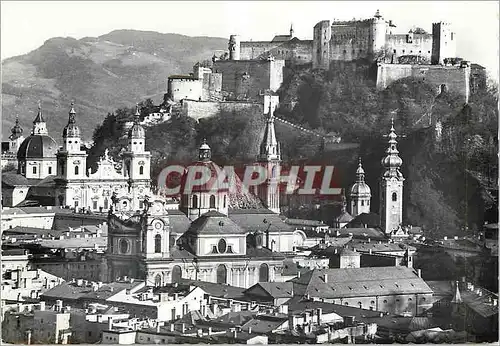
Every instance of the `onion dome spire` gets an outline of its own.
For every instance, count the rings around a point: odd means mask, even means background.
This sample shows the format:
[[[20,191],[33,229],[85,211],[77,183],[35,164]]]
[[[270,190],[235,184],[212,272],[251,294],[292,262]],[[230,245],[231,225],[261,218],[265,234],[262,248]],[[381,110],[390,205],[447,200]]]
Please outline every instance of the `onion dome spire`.
[[[43,117],[41,103],[41,101],[38,101],[38,111],[37,115],[34,120],[33,122],[34,124],[39,123],[44,123],[45,121]]]
[[[39,101],[38,104],[38,112],[33,122],[32,134],[41,135],[48,135],[48,133],[45,120],[44,119],[42,112],[41,101]]]
[[[12,140],[19,138],[22,135],[23,131],[23,130],[19,123],[19,118],[20,117],[16,116],[16,120],[15,124],[11,129],[11,136],[8,138]]]
[[[203,139],[203,142],[199,149],[199,161],[210,161],[211,159],[211,149],[207,143],[206,139]]]
[[[365,178],[365,172],[362,166],[362,162],[361,157],[359,157],[358,162],[358,167],[356,173],[356,177],[357,177],[356,181],[364,183],[365,181],[364,176]]]
[[[139,104],[136,104],[136,111],[134,115],[134,124],[130,130],[129,129],[128,135],[129,139],[144,139],[145,137],[145,132],[144,128],[140,125],[140,115]]]
[[[393,119],[391,119],[391,126],[390,133],[384,136],[389,138],[388,143],[388,147],[385,151],[387,155],[382,160],[382,165],[386,170],[385,176],[392,176],[403,177],[399,170],[402,164],[402,160],[399,156],[399,152],[397,149],[397,140],[398,136],[395,132]]]
[[[63,132],[63,138],[72,137],[72,138],[76,138],[80,137],[80,130],[78,126],[76,124],[76,113],[74,107],[74,103],[72,100],[71,105],[71,107],[69,113],[68,123],[64,129]]]

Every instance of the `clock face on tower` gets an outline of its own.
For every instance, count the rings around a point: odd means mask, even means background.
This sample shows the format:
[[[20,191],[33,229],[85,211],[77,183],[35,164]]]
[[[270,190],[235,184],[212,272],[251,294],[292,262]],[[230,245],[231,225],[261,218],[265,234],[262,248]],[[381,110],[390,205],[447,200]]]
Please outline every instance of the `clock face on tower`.
[[[155,230],[159,230],[163,229],[164,224],[163,223],[163,222],[159,220],[155,220],[154,222],[153,220],[153,227]]]

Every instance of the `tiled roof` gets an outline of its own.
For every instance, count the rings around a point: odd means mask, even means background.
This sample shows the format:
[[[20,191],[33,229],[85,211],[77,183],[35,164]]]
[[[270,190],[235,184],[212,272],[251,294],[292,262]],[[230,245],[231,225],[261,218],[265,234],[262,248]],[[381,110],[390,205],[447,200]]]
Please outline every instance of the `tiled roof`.
[[[336,304],[327,303],[316,301],[304,299],[298,296],[294,296],[291,300],[287,301],[288,309],[289,312],[294,312],[309,309],[314,309],[321,308],[324,313],[335,313],[342,317],[349,316],[354,316],[358,320],[362,320],[368,318],[379,317],[381,312],[370,310],[362,309],[355,307],[348,306]]]
[[[327,226],[324,222],[317,220],[297,219],[287,219],[286,218],[285,223],[292,225],[308,226],[312,227]]]
[[[248,232],[246,230],[240,227],[232,220],[225,215],[220,213],[216,211],[209,211],[191,223],[191,225],[186,233],[197,235],[202,234],[245,234]]]
[[[135,281],[135,279],[133,283],[127,282],[114,282],[106,284],[101,287],[96,291],[92,291],[83,295],[82,298],[88,300],[105,300],[117,294],[117,293],[126,289],[131,289],[143,283],[142,281]]]
[[[12,207],[10,208],[2,208],[2,215],[24,214],[37,214],[52,213],[59,212],[59,208],[53,208],[47,209],[47,207]]]
[[[294,294],[305,296],[310,295],[311,297],[330,298],[353,297],[362,296],[385,295],[425,293],[433,293],[430,288],[411,268],[403,267],[367,267],[364,268],[315,269],[305,273],[299,277],[291,280],[294,284]],[[325,282],[325,274],[327,274],[327,282]]]
[[[29,180],[22,175],[21,174],[9,173],[5,173],[3,174],[2,175],[2,185],[4,185],[13,187],[20,186],[31,186]]]
[[[272,232],[283,231],[293,232],[293,227],[287,224],[281,219],[279,215],[267,210],[261,210],[249,209],[247,210],[230,210],[228,217],[232,220],[239,226],[247,231],[268,231]]]
[[[244,292],[251,293],[253,289],[259,287],[265,291],[268,295],[274,299],[279,298],[291,298],[293,295],[293,284],[290,282],[260,282],[251,287]]]
[[[348,212],[344,212],[338,216],[335,220],[336,221],[340,223],[347,223],[353,220],[354,219]]]
[[[283,318],[268,319],[263,317],[264,316],[259,316],[259,318],[255,318],[249,321],[242,326],[242,330],[247,331],[251,328],[253,333],[266,334],[275,330],[287,321],[287,317]]]
[[[82,247],[88,248],[97,246],[98,247],[107,247],[107,237],[92,237],[90,238],[72,238],[57,240],[43,240],[40,242],[41,246],[53,248],[84,248]]]
[[[251,319],[256,315],[256,312],[248,311],[241,311],[239,312],[230,312],[215,319],[211,320],[211,322],[226,324],[229,326],[240,326],[244,324]]]
[[[270,249],[264,247],[260,248],[248,247],[246,253],[247,257],[254,258],[256,258],[283,259],[285,258],[283,254],[278,252],[271,251]]]
[[[347,226],[348,228],[353,227],[358,227],[361,225],[366,225],[369,227],[379,227],[380,225],[380,218],[378,214],[372,212],[370,213],[362,213],[357,216],[351,221],[349,223]]]
[[[352,235],[353,238],[364,239],[369,239],[367,238],[379,240],[386,239],[385,234],[381,230],[374,228],[341,228],[339,229],[330,229],[330,234],[333,235],[338,231],[340,232],[340,235]]]
[[[292,39],[292,36],[288,34],[289,35],[276,35],[272,40],[272,42],[286,42]]]
[[[189,228],[191,224],[190,220],[189,220],[185,214],[178,210],[169,210],[168,215],[170,223],[170,228],[172,233],[182,234],[186,232]]]
[[[223,298],[240,300],[247,301],[243,293],[246,289],[238,287],[228,285],[202,281],[192,280],[182,278],[180,283],[187,284],[199,287],[205,291],[208,294],[214,297],[218,297]]]
[[[362,243],[358,242],[352,242],[350,245],[358,251],[367,252],[371,250],[374,252],[397,252],[406,251],[407,248],[411,251],[416,251],[416,247],[400,243],[382,243],[372,242],[368,243],[366,242]]]

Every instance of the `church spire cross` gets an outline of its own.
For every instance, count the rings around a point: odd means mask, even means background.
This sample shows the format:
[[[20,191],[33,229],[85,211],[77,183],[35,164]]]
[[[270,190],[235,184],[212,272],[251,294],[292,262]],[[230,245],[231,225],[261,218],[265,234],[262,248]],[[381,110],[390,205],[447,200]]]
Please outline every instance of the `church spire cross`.
[[[136,103],[136,111],[134,117],[134,121],[135,123],[139,123],[140,119],[140,114],[139,105],[140,104]]]
[[[34,124],[39,123],[45,122],[44,118],[43,117],[42,111],[41,100],[39,100],[38,103],[38,112],[36,118],[35,116]]]

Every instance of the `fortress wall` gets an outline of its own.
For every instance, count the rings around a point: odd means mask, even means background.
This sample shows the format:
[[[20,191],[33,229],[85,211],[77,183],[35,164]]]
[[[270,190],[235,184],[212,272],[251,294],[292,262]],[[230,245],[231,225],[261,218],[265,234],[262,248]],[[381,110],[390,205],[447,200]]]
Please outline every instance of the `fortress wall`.
[[[240,60],[249,60],[258,58],[261,55],[275,48],[281,44],[278,42],[260,42],[247,41],[243,42],[240,42]]]
[[[250,102],[223,101],[219,102],[208,102],[193,100],[183,100],[182,115],[190,117],[197,120],[212,117],[218,115],[221,111],[228,112],[237,112],[250,110],[258,114],[263,114],[264,110],[264,106],[262,103]]]
[[[222,87],[222,73],[204,73],[202,81],[202,100],[205,101],[210,100],[211,97],[215,97],[221,93]]]
[[[330,46],[330,60],[334,60],[347,61],[366,57],[371,53],[372,47],[372,41],[371,22],[350,22],[346,24],[333,24],[332,26],[331,39],[329,44]]]
[[[440,87],[443,83],[447,90],[455,92],[464,96],[464,102],[468,101],[470,86],[469,87],[470,71],[470,67],[463,68],[454,66],[428,65],[387,64],[379,64],[377,71],[377,89],[384,89],[396,80],[407,77],[421,78],[436,87],[436,93],[440,92]]]
[[[280,60],[271,61],[263,60],[239,60],[235,61],[227,60],[215,62],[215,69],[223,75],[222,82],[222,91],[232,93],[236,96],[244,96],[255,99],[259,97],[259,92],[270,89],[276,91],[281,84],[283,79],[283,71],[284,61]]]
[[[418,55],[424,57],[430,64],[432,52],[432,45],[433,39],[431,34],[414,34],[410,44],[408,41],[407,34],[398,34],[396,35],[386,35],[386,45],[390,55],[394,55],[394,62],[397,62],[397,57],[404,55]]]

